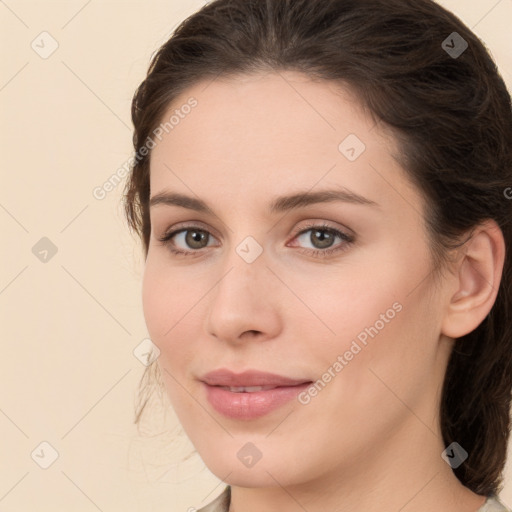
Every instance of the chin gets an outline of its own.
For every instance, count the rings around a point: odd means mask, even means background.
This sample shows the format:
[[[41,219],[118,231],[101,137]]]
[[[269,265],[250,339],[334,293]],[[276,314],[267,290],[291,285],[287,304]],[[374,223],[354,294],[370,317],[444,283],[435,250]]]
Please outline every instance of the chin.
[[[277,481],[283,485],[284,475],[286,475],[286,480],[290,478],[289,468],[283,467],[276,458],[275,452],[271,458],[267,458],[263,457],[255,462],[256,459],[250,460],[251,455],[245,455],[251,453],[250,445],[242,452],[238,446],[238,442],[236,449],[227,449],[221,452],[209,453],[207,454],[199,452],[200,457],[211,472],[220,479],[230,485],[250,488],[255,487],[272,487],[278,485]],[[240,444],[244,447],[244,442]]]
[[[280,485],[290,485],[290,481],[283,481],[282,472],[277,470],[267,469],[262,467],[258,468],[244,469],[237,468],[237,469],[225,467],[225,473],[214,473],[217,477],[222,479],[228,485],[247,488],[257,488],[274,487]]]

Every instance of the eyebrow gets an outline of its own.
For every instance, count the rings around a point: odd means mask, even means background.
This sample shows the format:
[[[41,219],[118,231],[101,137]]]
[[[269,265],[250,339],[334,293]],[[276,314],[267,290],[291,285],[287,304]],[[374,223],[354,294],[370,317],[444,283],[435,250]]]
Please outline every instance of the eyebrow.
[[[273,214],[298,209],[315,204],[331,202],[341,202],[364,205],[380,208],[379,204],[347,189],[337,189],[323,190],[314,192],[308,191],[300,192],[275,198],[269,205],[269,212]],[[151,198],[149,203],[150,207],[160,205],[176,206],[205,213],[212,212],[207,203],[200,199],[178,193],[162,192],[155,195]]]

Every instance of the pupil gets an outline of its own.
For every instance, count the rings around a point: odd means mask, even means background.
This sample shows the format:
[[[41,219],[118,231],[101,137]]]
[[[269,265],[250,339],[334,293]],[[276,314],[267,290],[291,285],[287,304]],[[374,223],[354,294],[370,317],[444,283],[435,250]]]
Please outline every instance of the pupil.
[[[320,239],[321,247],[324,248],[329,246],[330,238],[331,238],[331,234],[326,231],[316,231],[315,230],[314,235],[319,237]]]
[[[203,238],[204,240],[204,235],[202,232],[196,231],[189,231],[189,236],[191,239],[191,244],[187,239],[187,243],[191,246],[194,247],[194,243],[196,243],[200,244],[202,240]]]

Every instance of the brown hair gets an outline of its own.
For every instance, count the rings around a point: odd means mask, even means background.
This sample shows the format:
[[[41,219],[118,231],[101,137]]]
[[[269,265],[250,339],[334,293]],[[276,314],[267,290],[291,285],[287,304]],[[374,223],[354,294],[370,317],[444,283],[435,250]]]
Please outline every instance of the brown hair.
[[[215,0],[181,23],[170,38],[153,57],[146,78],[134,94],[131,113],[135,129],[133,140],[136,156],[125,190],[125,209],[130,226],[141,238],[147,255],[151,227],[149,213],[149,166],[151,153],[143,149],[174,98],[202,79],[264,71],[295,70],[315,78],[339,82],[355,91],[365,109],[393,133],[400,146],[399,161],[429,203],[425,218],[436,269],[447,260],[448,250],[460,242],[460,238],[486,219],[494,219],[502,230],[506,244],[506,258],[498,295],[492,310],[478,328],[458,340],[450,358],[444,383],[441,407],[441,427],[445,446],[456,440],[469,454],[468,459],[453,472],[473,492],[484,495],[499,493],[510,431],[510,412],[512,381],[512,201],[505,196],[512,185],[512,117],[510,96],[492,58],[476,35],[451,13],[430,0]],[[461,55],[448,54],[450,48],[461,48],[455,32],[469,45]],[[147,401],[147,397],[138,412],[136,423]]]

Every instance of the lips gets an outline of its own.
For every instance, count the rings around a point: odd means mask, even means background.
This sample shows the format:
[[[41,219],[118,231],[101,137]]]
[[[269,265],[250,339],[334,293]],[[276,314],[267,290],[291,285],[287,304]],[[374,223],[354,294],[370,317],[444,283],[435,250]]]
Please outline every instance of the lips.
[[[221,369],[210,372],[203,376],[200,380],[211,386],[234,387],[267,387],[271,388],[289,386],[293,386],[307,382],[312,382],[306,379],[294,379],[275,374],[254,370],[250,370],[237,374],[225,369]]]
[[[227,417],[240,420],[249,420],[263,416],[280,407],[294,398],[310,385],[312,381],[304,379],[294,379],[276,374],[252,370],[236,374],[226,369],[220,369],[208,373],[201,378],[206,391],[206,397],[211,406],[218,412]]]

